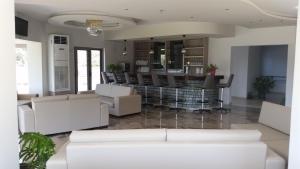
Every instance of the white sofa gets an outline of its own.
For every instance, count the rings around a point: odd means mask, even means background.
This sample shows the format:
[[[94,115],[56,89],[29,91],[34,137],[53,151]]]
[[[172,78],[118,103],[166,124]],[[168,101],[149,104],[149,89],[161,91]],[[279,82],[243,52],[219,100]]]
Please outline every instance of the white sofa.
[[[109,106],[109,111],[111,115],[117,116],[121,116],[133,114],[141,112],[141,97],[142,96],[133,94],[134,93],[132,88],[130,87],[121,86],[117,85],[109,84],[98,84],[96,87],[96,94],[100,95],[101,99],[102,102],[108,104]]]
[[[280,155],[285,158],[286,161],[288,161],[289,143],[290,124],[291,116],[291,111],[290,107],[283,106],[267,102],[263,102],[262,108],[260,114],[258,123],[250,124],[232,124],[231,127],[233,129],[248,129],[252,130],[254,129],[259,130],[262,134],[262,141],[264,141],[268,146],[268,147],[272,149]]]
[[[32,108],[27,105],[19,106],[19,128],[22,133],[27,132],[39,132],[46,135],[77,130],[97,127],[108,126],[109,120],[108,105],[104,104],[100,102],[100,96],[93,94],[83,94],[79,95],[73,95],[51,96],[36,98],[32,98]]]
[[[257,131],[243,130],[209,130],[187,129],[138,129],[136,130],[106,130],[76,131],[71,133],[69,142],[64,145],[57,153],[48,160],[47,165],[47,169],[118,169],[183,169],[197,169],[201,168],[206,169],[284,169],[284,160],[278,155],[267,148],[266,144],[260,141],[261,133]]]

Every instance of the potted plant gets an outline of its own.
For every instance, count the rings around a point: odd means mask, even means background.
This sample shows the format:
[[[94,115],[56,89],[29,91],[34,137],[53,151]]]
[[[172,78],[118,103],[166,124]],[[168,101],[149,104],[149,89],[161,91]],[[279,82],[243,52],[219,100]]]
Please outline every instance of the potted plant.
[[[264,99],[266,98],[266,94],[270,92],[270,88],[271,89],[275,87],[275,81],[270,77],[262,76],[255,79],[257,80],[253,83],[253,86],[257,93],[258,98],[260,99]]]
[[[219,68],[217,66],[213,64],[208,64],[210,65],[207,65],[205,69],[207,73],[213,76],[215,76],[216,72],[216,70]]]
[[[45,169],[47,160],[55,153],[55,145],[51,139],[39,133],[29,132],[30,133],[25,133],[20,136],[20,151],[19,156],[22,161],[21,166],[20,164],[21,169]]]
[[[109,64],[107,67],[107,71],[110,73],[115,72],[116,66],[115,64]]]

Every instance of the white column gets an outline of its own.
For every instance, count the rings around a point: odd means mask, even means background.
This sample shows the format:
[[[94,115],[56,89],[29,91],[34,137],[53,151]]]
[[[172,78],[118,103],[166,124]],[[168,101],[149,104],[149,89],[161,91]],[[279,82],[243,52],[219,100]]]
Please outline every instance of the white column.
[[[292,99],[292,109],[291,114],[292,112],[291,123],[290,144],[289,151],[289,169],[300,169],[300,159],[299,161],[300,155],[300,103],[300,52],[300,12],[298,12],[297,34],[296,37],[296,51],[294,65],[294,75]]]
[[[14,16],[14,0],[0,0],[0,19],[1,23],[0,30],[0,77],[1,80],[0,85],[0,136],[1,134],[0,143],[0,169],[19,169],[18,158],[18,135],[16,101],[16,70],[15,63],[16,65],[15,52],[15,39]]]

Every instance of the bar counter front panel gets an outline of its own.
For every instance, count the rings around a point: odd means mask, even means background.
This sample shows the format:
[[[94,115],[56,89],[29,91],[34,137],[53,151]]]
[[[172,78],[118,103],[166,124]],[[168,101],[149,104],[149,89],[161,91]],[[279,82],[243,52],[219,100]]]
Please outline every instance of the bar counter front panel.
[[[199,74],[195,75],[189,75],[182,73],[156,73],[159,77],[160,82],[162,83],[163,87],[156,87],[151,85],[145,86],[135,85],[131,85],[137,92],[139,94],[143,96],[143,103],[147,103],[157,105],[162,105],[167,106],[171,108],[181,108],[189,110],[197,110],[201,108],[202,91],[201,87],[205,79],[206,75]],[[218,98],[218,88],[214,89],[204,89],[204,97],[207,102],[204,104],[205,108],[209,108],[213,106]],[[174,88],[168,87],[167,75],[171,75],[175,77],[177,83],[178,83],[184,87]],[[150,73],[142,73],[145,83],[152,83],[152,78]],[[216,75],[215,78],[216,85],[220,80],[224,79],[224,75]],[[132,78],[137,78],[136,74],[131,74]]]

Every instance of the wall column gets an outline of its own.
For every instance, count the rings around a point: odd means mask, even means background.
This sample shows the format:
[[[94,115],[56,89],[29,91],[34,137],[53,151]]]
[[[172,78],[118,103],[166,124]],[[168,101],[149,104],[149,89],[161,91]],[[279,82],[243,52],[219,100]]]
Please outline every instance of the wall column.
[[[15,44],[15,38],[14,15],[14,0],[0,0],[0,19],[1,23],[0,30],[0,59],[1,57],[0,66],[0,76],[1,80],[0,87],[0,133],[1,137],[0,142],[0,169],[19,169],[18,156],[18,128],[17,124],[18,118],[17,118],[16,85],[16,67]]]
[[[289,152],[289,169],[299,169],[300,167],[300,159],[299,161],[300,153],[300,103],[300,52],[300,12],[298,12],[297,32],[296,39],[296,51],[294,63],[293,85],[292,102],[292,109],[291,114],[292,112],[291,123],[290,143]]]

